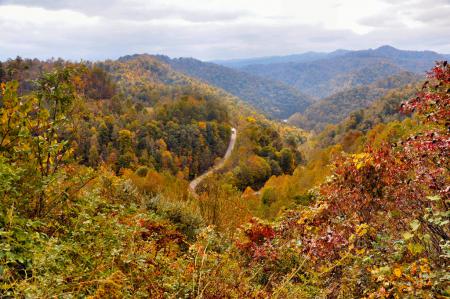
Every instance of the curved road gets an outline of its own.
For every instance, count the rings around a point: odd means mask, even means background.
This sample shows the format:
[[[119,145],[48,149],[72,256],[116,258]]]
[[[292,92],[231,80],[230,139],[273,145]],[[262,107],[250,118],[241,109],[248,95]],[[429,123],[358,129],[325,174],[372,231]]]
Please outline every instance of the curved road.
[[[220,162],[216,165],[212,167],[206,172],[196,178],[190,182],[189,187],[190,191],[194,194],[197,195],[195,190],[197,186],[201,181],[214,172],[223,167],[226,161],[230,156],[235,146],[237,134],[237,130],[234,128],[232,128],[232,133],[228,147],[226,152],[224,156]]]

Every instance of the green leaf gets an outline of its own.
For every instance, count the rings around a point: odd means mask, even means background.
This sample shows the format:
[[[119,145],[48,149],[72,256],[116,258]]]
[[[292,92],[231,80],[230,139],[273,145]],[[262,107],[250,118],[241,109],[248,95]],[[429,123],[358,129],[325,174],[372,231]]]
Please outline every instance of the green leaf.
[[[416,219],[414,220],[410,223],[410,226],[413,231],[417,231],[420,226],[420,222]]]
[[[384,266],[379,268],[379,273],[385,275],[387,275],[391,273],[391,267],[387,266]]]
[[[411,243],[409,244],[408,245],[408,250],[414,255],[419,254],[423,252],[424,248],[421,244],[417,243]]]
[[[409,232],[405,232],[403,235],[403,238],[406,240],[411,240],[409,239],[413,238],[414,235],[413,234]]]
[[[431,236],[429,234],[425,234],[422,239],[426,242],[429,243],[430,243],[431,239]]]
[[[441,197],[438,195],[434,195],[432,196],[427,196],[427,200],[428,199],[432,201],[437,201],[441,200]]]

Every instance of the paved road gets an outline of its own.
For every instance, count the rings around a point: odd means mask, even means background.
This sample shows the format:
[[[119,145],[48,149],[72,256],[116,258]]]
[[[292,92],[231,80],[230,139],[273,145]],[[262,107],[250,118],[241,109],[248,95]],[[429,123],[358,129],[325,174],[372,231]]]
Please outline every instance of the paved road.
[[[232,133],[228,147],[226,152],[224,156],[220,162],[216,165],[212,167],[206,172],[196,178],[190,182],[189,187],[192,193],[196,195],[196,194],[195,190],[197,186],[201,181],[214,172],[223,167],[226,161],[230,156],[235,146],[237,135],[237,130],[234,128],[232,128]]]

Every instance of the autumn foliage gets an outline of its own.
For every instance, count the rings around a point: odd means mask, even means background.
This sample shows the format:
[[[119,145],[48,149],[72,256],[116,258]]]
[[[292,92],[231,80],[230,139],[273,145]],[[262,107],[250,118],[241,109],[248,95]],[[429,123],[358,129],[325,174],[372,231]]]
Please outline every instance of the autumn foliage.
[[[300,151],[304,136],[297,130],[270,121],[254,113],[245,114],[227,101],[221,102],[201,85],[190,81],[149,57],[81,66],[56,62],[41,65],[52,70],[30,83],[39,61],[10,61],[7,66],[21,71],[1,77],[0,98],[0,297],[48,298],[53,297],[128,298],[442,298],[450,296],[448,269],[450,256],[449,213],[449,126],[450,68],[446,62],[435,65],[419,93],[401,106],[407,120],[377,125],[344,138],[346,144],[335,144],[322,150],[306,143],[307,155]],[[230,134],[231,120],[240,126],[236,149],[223,168],[203,181],[197,188],[198,196],[191,196],[188,180],[208,168],[223,152]]]

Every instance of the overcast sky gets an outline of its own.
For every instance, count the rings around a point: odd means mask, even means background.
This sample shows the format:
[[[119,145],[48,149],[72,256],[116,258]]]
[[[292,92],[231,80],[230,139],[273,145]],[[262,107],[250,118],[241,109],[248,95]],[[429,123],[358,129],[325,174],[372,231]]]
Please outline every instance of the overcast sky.
[[[186,56],[207,60],[291,54],[309,51],[331,51],[339,48],[350,49],[365,49],[387,44],[403,49],[423,50],[427,49],[450,54],[450,0],[71,0],[0,0],[0,60],[16,56],[45,58],[60,57],[77,60],[115,58],[128,54],[140,53],[165,54],[173,57]]]

